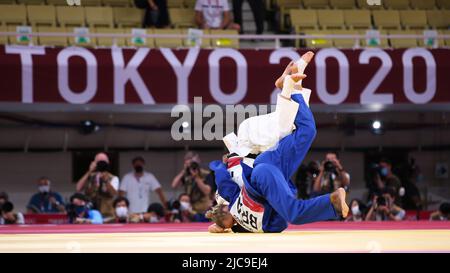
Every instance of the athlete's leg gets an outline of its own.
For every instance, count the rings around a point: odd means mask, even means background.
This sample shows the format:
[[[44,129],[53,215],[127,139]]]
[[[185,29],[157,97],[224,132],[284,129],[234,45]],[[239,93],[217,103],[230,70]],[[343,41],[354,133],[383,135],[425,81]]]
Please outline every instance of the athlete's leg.
[[[345,208],[345,190],[341,196],[333,196],[328,194],[307,200],[301,200],[296,198],[291,191],[284,179],[283,175],[279,169],[273,165],[262,163],[255,167],[251,177],[252,185],[275,210],[278,213],[288,222],[294,224],[303,224],[337,218],[341,212],[346,216],[348,212],[348,207]]]

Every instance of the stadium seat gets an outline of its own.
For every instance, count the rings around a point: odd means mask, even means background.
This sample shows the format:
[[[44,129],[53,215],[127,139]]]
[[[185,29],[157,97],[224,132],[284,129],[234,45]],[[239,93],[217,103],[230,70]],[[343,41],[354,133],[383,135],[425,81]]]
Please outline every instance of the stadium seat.
[[[444,41],[444,43],[446,46],[450,46],[450,38],[446,38]],[[450,30],[446,30],[442,31],[442,34],[446,35],[450,35]]]
[[[366,10],[344,10],[344,19],[346,26],[352,29],[370,29],[372,26],[371,20],[370,11]]]
[[[393,48],[404,48],[417,47],[419,41],[415,38],[408,39],[390,38],[390,43]],[[417,31],[409,30],[391,30],[390,29],[389,34],[396,35],[394,34],[417,35]]]
[[[167,2],[167,7],[170,8],[183,8],[184,6],[184,0],[170,0],[168,1]]]
[[[184,5],[186,8],[193,9],[195,7],[196,1],[197,0],[184,0]]]
[[[50,5],[29,5],[27,7],[28,19],[31,25],[34,26],[43,25],[52,26],[56,26],[56,10],[54,6]]]
[[[204,48],[211,48],[211,39],[209,38],[203,38],[202,36],[202,42],[201,47]],[[184,42],[184,46],[188,47],[193,46],[189,44],[189,43],[185,38]],[[203,30],[203,34],[205,35],[209,35],[210,33],[210,31],[208,30]],[[184,34],[188,34],[188,29],[183,29],[182,32]]]
[[[400,11],[400,17],[402,25],[407,29],[423,29],[427,28],[427,19],[426,12],[423,10],[404,10]]]
[[[0,45],[4,45],[8,44],[8,37],[6,36],[0,35]],[[0,25],[0,32],[6,32],[8,31],[6,26],[4,25]]]
[[[159,48],[178,48],[183,46],[183,39],[181,38],[156,38],[155,41],[155,46]],[[181,30],[179,29],[154,29],[153,32],[155,34],[182,34]]]
[[[68,0],[46,0],[47,5],[62,6],[68,6],[67,1]],[[84,1],[83,4],[84,6]]]
[[[110,7],[85,7],[85,12],[87,24],[90,27],[114,27],[113,12],[112,8]]]
[[[327,0],[303,0],[303,5],[308,9],[324,9],[329,8],[329,1]]]
[[[212,38],[211,41],[212,47],[224,47],[235,48],[239,48],[239,39],[219,38]],[[210,34],[213,35],[238,35],[238,31],[236,30],[210,30]]]
[[[386,9],[402,10],[411,8],[410,7],[409,2],[409,0],[382,0],[382,2],[384,5]]]
[[[331,7],[335,9],[352,9],[356,8],[356,5],[355,0],[329,0],[330,4]]]
[[[17,0],[18,5],[19,4],[32,5],[45,5],[45,0]]]
[[[57,20],[61,27],[74,26],[85,26],[86,22],[85,21],[85,12],[83,7],[73,6],[57,6],[56,8],[56,12]]]
[[[103,5],[107,6],[118,7],[126,7],[135,5],[133,0],[102,0],[103,4]],[[168,2],[170,2],[169,0]]]
[[[18,45],[28,45],[30,44],[30,40],[33,45],[37,45],[37,37],[38,36],[30,37],[26,40],[21,40],[20,38],[18,39],[17,35],[11,35],[7,37],[10,39],[9,40],[9,44]],[[7,28],[8,32],[17,32],[19,26],[8,26]],[[32,27],[32,31],[33,33],[33,29]],[[23,34],[22,36],[24,36]]]
[[[123,37],[118,38],[106,37],[96,37],[95,39],[95,43],[99,46],[109,47],[114,45],[114,39],[115,41],[116,46],[122,47],[126,46],[126,42],[127,38]],[[108,34],[112,33],[123,34],[125,33],[125,29],[121,28],[112,28],[100,27],[98,28],[94,28],[94,33],[101,33]]]
[[[72,36],[70,37],[68,37],[68,41],[69,45],[87,47],[91,47],[95,45],[96,43],[96,39],[92,37],[89,38],[89,40],[86,40],[82,42],[76,40],[76,37]],[[75,28],[66,28],[67,32],[73,33],[75,30]],[[94,29],[93,28],[89,28],[89,33],[94,33]]]
[[[290,15],[291,25],[295,30],[297,33],[299,30],[308,29],[317,29],[318,25],[318,21],[317,14],[316,10],[307,10],[295,9],[291,9],[290,11]]]
[[[401,29],[399,12],[396,10],[373,10],[372,12],[374,23],[377,28],[384,29]]]
[[[450,0],[436,0],[436,2],[437,6],[441,9],[450,9]]]
[[[12,4],[16,4],[16,1],[14,0],[0,0],[0,5]]]
[[[183,8],[171,8],[168,10],[172,25],[176,28],[183,28],[194,27],[195,25],[195,11],[191,9]]]
[[[360,46],[361,42],[354,39],[333,39],[334,46],[340,48],[354,48],[356,44],[359,46]],[[333,30],[332,33],[338,35],[357,35],[360,33],[356,30]]]
[[[426,12],[428,25],[432,28],[435,29],[444,29],[448,28],[448,20],[449,19],[445,18],[445,14],[444,11],[438,10],[429,10],[427,11]]]
[[[305,43],[307,48],[324,48],[333,47],[333,43],[332,39],[326,38],[314,38],[310,39],[306,39],[306,43]],[[333,34],[331,31],[321,30],[308,30],[304,32],[307,35],[328,35]]]
[[[361,42],[364,47],[373,47],[388,48],[389,46],[388,39],[386,38],[380,38],[380,45],[374,46],[368,43],[367,42],[367,38],[363,38]],[[380,30],[380,35],[386,35],[387,33],[388,32],[384,30]],[[362,35],[366,35],[367,33],[367,31],[362,31],[361,29],[360,34]]]
[[[384,9],[383,4],[383,0],[378,0],[380,1],[380,5],[369,5],[367,0],[357,0],[358,7],[361,9],[365,10],[369,9],[371,10]]]
[[[67,37],[45,37],[39,36],[38,39],[40,45],[49,46],[66,46],[68,45],[68,41]],[[56,33],[61,32],[63,33],[67,31],[65,27],[56,27],[38,26],[38,32],[48,32],[52,33],[52,32]]]
[[[320,26],[324,29],[340,29],[345,28],[344,18],[344,14],[342,10],[318,10],[317,13]]]
[[[24,5],[2,5],[0,9],[0,23],[4,25],[26,25],[27,23],[27,18],[26,9]]]
[[[102,5],[102,0],[81,0],[81,5],[84,6],[95,6],[97,7]]]
[[[301,8],[301,1],[299,0],[277,0],[277,5],[279,9],[280,17],[280,27],[283,31],[285,29],[285,25],[286,17],[288,17],[291,9],[297,9]]]
[[[436,8],[436,4],[435,0],[410,0],[411,7],[414,9],[427,10],[435,9]]]
[[[144,10],[135,8],[133,7],[115,7],[113,8],[114,20],[116,25],[121,28],[124,27],[138,27],[142,26],[143,17],[144,13],[143,15]]]

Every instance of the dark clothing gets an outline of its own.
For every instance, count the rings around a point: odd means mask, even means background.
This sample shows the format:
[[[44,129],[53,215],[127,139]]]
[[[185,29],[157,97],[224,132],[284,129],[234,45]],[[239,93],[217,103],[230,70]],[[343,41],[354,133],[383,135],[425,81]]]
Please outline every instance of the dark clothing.
[[[167,0],[154,0],[155,5],[158,7],[158,10],[152,10],[147,0],[134,0],[136,7],[143,9],[145,9],[145,13],[142,27],[145,28],[151,27],[162,28],[167,26],[170,24],[168,11],[167,4]]]
[[[32,210],[37,213],[59,213],[58,207],[50,202],[50,197],[54,197],[59,204],[64,205],[64,201],[62,197],[59,193],[54,192],[50,192],[45,194],[43,193],[37,193],[32,196],[27,206],[28,209]]]
[[[256,29],[256,34],[262,34],[264,30],[265,5],[265,2],[261,0],[248,0],[250,6],[253,14],[257,30]],[[242,14],[242,5],[244,1],[245,0],[233,0],[233,11],[234,19],[235,23],[239,24],[241,28],[240,27],[240,31],[241,35],[243,33]]]

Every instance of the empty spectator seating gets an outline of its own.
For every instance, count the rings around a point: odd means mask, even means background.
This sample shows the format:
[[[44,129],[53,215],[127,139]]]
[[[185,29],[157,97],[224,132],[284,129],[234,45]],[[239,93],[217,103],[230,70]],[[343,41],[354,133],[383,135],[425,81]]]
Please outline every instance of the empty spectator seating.
[[[366,0],[357,0],[358,7],[361,9],[366,10],[370,9],[371,10],[383,9],[383,0],[379,0],[380,5],[374,5],[376,4],[369,5],[368,1]]]
[[[403,9],[408,9],[410,8],[409,4],[409,0],[382,0],[381,2],[383,3],[386,9],[394,9],[398,10]]]
[[[239,48],[239,39],[235,39],[227,38],[223,37],[225,38],[213,38],[211,39],[211,43],[213,47],[224,47]],[[210,35],[238,35],[238,31],[236,30],[215,30],[214,29],[210,30]]]
[[[57,6],[56,8],[56,12],[57,20],[61,27],[74,26],[84,26],[86,25],[84,8],[79,7],[75,6]]]
[[[318,10],[317,12],[319,24],[322,28],[327,29],[340,29],[345,28],[344,18],[344,14],[342,10]]]
[[[403,39],[397,38],[390,38],[390,43],[393,48],[402,48],[417,47],[417,38],[401,38]],[[408,35],[417,35],[417,31],[409,30],[391,30],[390,29],[389,34],[393,35],[397,34]]]
[[[29,23],[33,26],[43,25],[52,26],[56,26],[56,10],[54,6],[50,5],[28,5],[27,8],[28,17]]]
[[[303,0],[303,5],[308,9],[324,9],[329,8],[329,1],[327,0]]]
[[[0,45],[3,45],[8,44],[8,37],[6,36],[1,35],[0,38]],[[6,26],[4,25],[0,25],[0,32],[7,32],[8,30]]]
[[[182,28],[195,27],[195,22],[194,18],[195,16],[195,12],[193,9],[181,8],[172,8],[168,10],[169,12],[169,16],[171,20],[172,25],[176,28]]]
[[[68,6],[67,1],[68,0],[46,0],[46,2],[48,5],[61,6]],[[83,1],[83,5],[84,7],[84,3]]]
[[[38,40],[40,45],[51,46],[66,46],[68,45],[68,41],[67,37],[40,36],[39,35]],[[38,30],[39,32],[58,33],[58,32],[62,33],[67,32],[66,28],[64,27],[54,27],[42,26],[38,26]]]
[[[17,0],[18,5],[19,4],[34,5],[43,5],[45,4],[45,0]]]
[[[280,25],[281,29],[284,29],[285,25],[285,21],[286,17],[290,14],[290,10],[293,9],[297,9],[301,8],[301,1],[299,0],[277,0],[277,6],[279,7],[280,19]]]
[[[26,7],[23,5],[2,5],[0,9],[0,23],[6,25],[26,25],[27,23],[27,18]]]
[[[380,29],[401,29],[399,12],[396,10],[373,10],[372,13],[375,26]]]
[[[344,19],[346,26],[352,29],[368,29],[372,27],[370,11],[368,10],[345,10],[344,13]]]
[[[446,16],[445,12],[440,10],[428,10],[427,12],[426,10],[427,18],[427,22],[430,27],[434,29],[444,29],[448,28],[449,25],[448,20],[449,20]]]
[[[133,6],[134,4],[134,0],[102,0],[103,4],[106,6],[118,7],[122,7]],[[167,1],[170,2],[170,1],[171,0]]]
[[[436,3],[439,8],[444,9],[450,9],[450,0],[436,0]]]
[[[167,4],[168,8],[183,8],[184,6],[184,0],[170,0],[166,2],[168,3]]]
[[[400,17],[402,25],[407,29],[423,29],[427,28],[427,19],[426,12],[423,10],[404,10],[400,11]]]
[[[183,45],[183,39],[179,37],[180,38],[156,38],[155,41],[155,46],[159,48],[165,48],[165,47],[169,48],[173,48],[182,47]],[[179,29],[154,29],[153,32],[155,34],[182,34],[181,30]]]
[[[114,17],[115,23],[119,28],[128,27],[140,27],[142,26],[143,16],[143,11],[144,10],[131,7],[114,7],[113,10]]]
[[[297,33],[299,30],[308,29],[316,29],[318,26],[318,21],[317,14],[316,10],[307,10],[295,9],[291,9],[290,12],[290,18],[292,27],[294,28]]]
[[[332,39],[328,38],[324,38],[319,37],[315,38],[306,39],[306,47],[309,48],[323,48],[332,47],[333,43]],[[307,35],[329,35],[333,33],[331,31],[323,30],[308,30],[304,32]]]
[[[330,6],[335,9],[353,9],[356,7],[355,0],[330,0]]]
[[[436,8],[436,4],[435,0],[410,0],[411,7],[414,9],[427,10],[431,10]]]
[[[357,45],[359,46],[361,42],[356,39],[333,39],[334,46],[340,48],[352,48],[356,46]],[[341,35],[359,35],[359,32],[356,30],[334,30],[333,29],[332,34]]]
[[[86,19],[87,23],[90,27],[103,27],[107,26],[110,27],[114,27],[113,12],[112,8],[110,7],[86,7],[85,10]]]
[[[126,46],[126,40],[130,38],[120,37],[116,38],[108,37],[96,37],[95,39],[95,43],[99,46],[103,46],[107,47],[112,46],[115,44],[117,46]],[[125,29],[121,28],[110,28],[100,27],[94,29],[94,33],[111,34],[122,34],[126,33]]]

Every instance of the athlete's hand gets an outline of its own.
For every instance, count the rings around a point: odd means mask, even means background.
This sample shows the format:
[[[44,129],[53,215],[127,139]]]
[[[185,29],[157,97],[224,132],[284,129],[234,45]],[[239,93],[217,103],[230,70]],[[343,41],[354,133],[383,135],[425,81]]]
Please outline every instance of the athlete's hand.
[[[228,232],[224,229],[215,224],[213,224],[208,227],[208,231],[211,233],[225,233]]]

